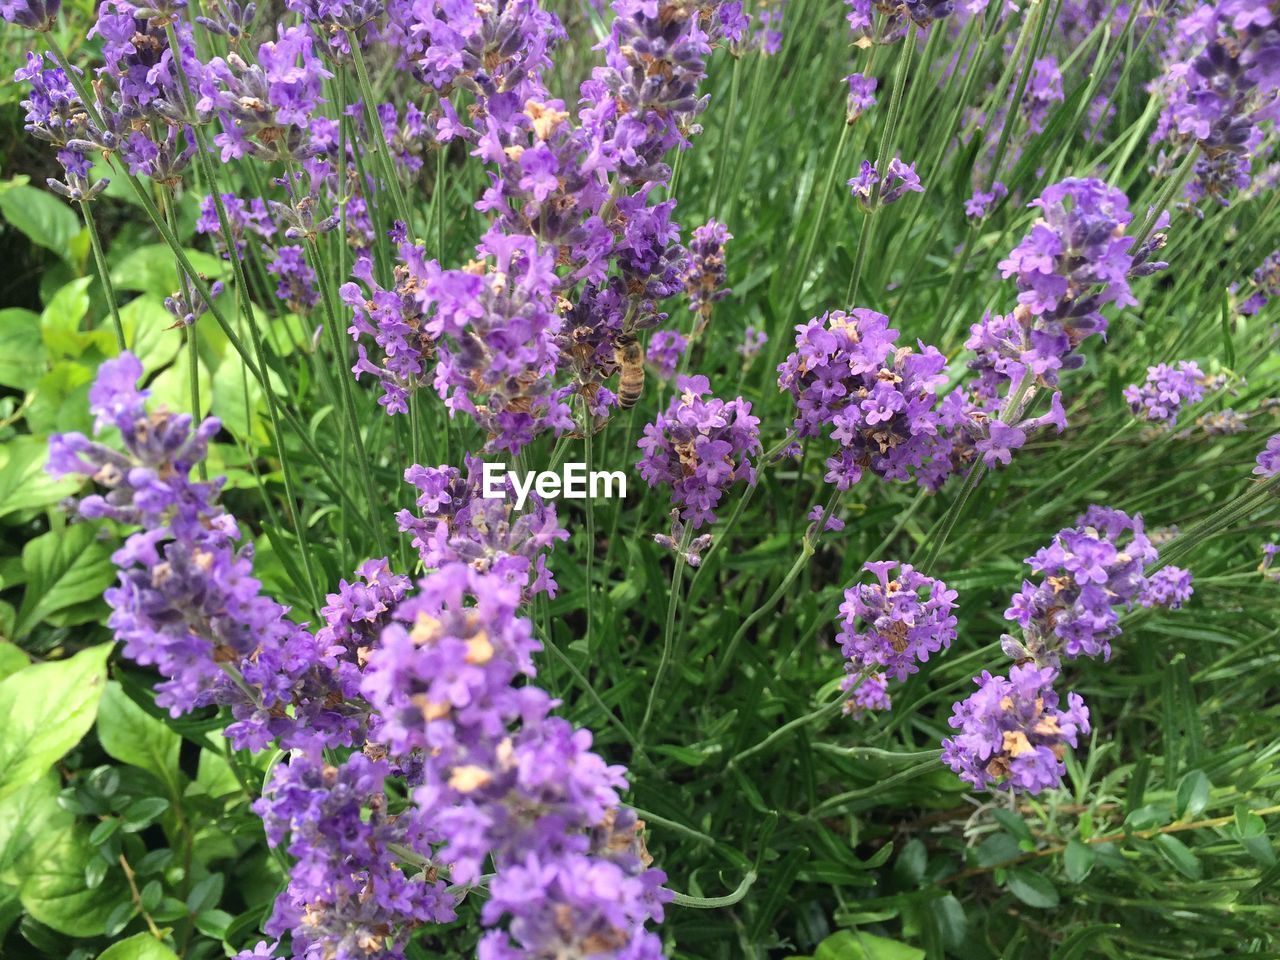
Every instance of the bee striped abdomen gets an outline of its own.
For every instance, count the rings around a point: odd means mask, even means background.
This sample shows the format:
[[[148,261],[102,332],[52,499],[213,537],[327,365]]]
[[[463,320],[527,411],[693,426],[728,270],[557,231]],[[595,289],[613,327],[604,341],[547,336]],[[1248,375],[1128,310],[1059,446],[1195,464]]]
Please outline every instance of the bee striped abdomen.
[[[623,409],[629,409],[635,405],[643,393],[645,378],[643,355],[638,339],[633,334],[623,333],[616,338],[616,362],[618,366],[618,404]]]

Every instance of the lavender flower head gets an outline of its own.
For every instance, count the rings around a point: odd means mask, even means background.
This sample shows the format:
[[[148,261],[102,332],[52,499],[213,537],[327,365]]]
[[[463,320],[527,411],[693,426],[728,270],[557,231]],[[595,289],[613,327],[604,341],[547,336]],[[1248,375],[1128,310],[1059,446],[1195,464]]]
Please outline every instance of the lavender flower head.
[[[865,563],[863,569],[875,575],[877,583],[856,585],[844,591],[844,603],[840,606],[842,628],[837,638],[853,672],[872,666],[900,681],[919,670],[919,662],[926,662],[931,654],[948,647],[956,635],[957,620],[953,613],[957,594],[940,581],[922,574],[909,565],[891,561],[874,561]]]
[[[877,78],[854,73],[844,78],[848,85],[847,110],[847,122],[851,124],[857,120],[862,114],[876,105],[878,99],[874,96],[878,83]]]
[[[1137,603],[1146,585],[1144,568],[1156,559],[1157,553],[1144,533],[1141,517],[1093,505],[1078,520],[1076,526],[1059,531],[1050,545],[1039,550],[1025,562],[1043,578],[1037,585],[1026,579],[1004,616],[1022,628],[1024,641],[1005,638],[1006,653],[1018,659],[1030,657],[1040,664],[1057,667],[1059,654],[1072,658],[1083,656],[1110,658],[1110,640],[1120,635],[1119,612]]]
[[[1173,422],[1182,406],[1199,401],[1203,396],[1203,385],[1207,377],[1194,361],[1181,361],[1174,368],[1164,364],[1149,367],[1145,384],[1126,386],[1123,395],[1134,414],[1148,421],[1167,423]]]
[[[1066,746],[1076,746],[1080,735],[1090,731],[1088,710],[1079,694],[1068,693],[1066,710],[1059,709],[1059,697],[1052,687],[1058,672],[1051,667],[1026,664],[1012,666],[1008,678],[984,672],[973,680],[979,688],[963,701],[957,702],[948,724],[959,732],[942,743],[942,761],[977,790],[990,787],[1034,793],[1059,786],[1066,769],[1062,759]]]
[[[687,340],[680,332],[672,330],[659,330],[654,333],[650,339],[646,352],[646,360],[657,372],[662,379],[669,380],[675,375],[680,360],[687,348]]]
[[[855,198],[863,209],[868,212],[894,203],[908,192],[923,192],[924,188],[916,172],[914,163],[906,164],[897,156],[889,161],[883,177],[871,161],[862,161],[859,174],[847,181]]]
[[[846,675],[841,682],[841,690],[849,695],[842,705],[842,713],[856,720],[861,718],[867,713],[873,711],[886,711],[892,709],[892,700],[887,688],[887,676],[883,673],[877,672],[864,675],[862,670],[850,671],[846,665]]]
[[[730,486],[739,480],[755,483],[755,471],[750,458],[760,453],[759,419],[751,415],[751,404],[739,398],[727,402],[711,396],[708,378],[700,376],[680,377],[677,382],[678,394],[672,398],[666,411],[644,427],[644,435],[637,444],[643,455],[639,463],[642,478],[652,487],[664,482],[670,486],[672,503],[680,507],[682,519],[694,529],[716,520],[714,510]]]
[[[1256,457],[1256,466],[1252,472],[1265,479],[1273,477],[1280,473],[1280,433],[1269,438],[1264,448]]]
[[[1170,565],[1160,569],[1147,578],[1139,597],[1139,603],[1144,607],[1163,607],[1174,610],[1179,609],[1193,594],[1191,571]]]
[[[0,4],[0,18],[10,23],[38,32],[48,32],[52,27],[60,10],[61,0],[3,0]]]
[[[799,437],[817,437],[829,430],[840,450],[827,460],[827,481],[844,490],[858,482],[867,469],[888,480],[907,480],[915,470],[921,483],[929,482],[923,469],[936,450],[938,441],[937,388],[945,382],[946,359],[935,347],[920,345],[920,351],[896,346],[897,331],[889,327],[889,317],[862,307],[847,313],[836,310],[798,326],[794,352],[778,367],[780,388],[791,393],[797,408],[794,429]]]
[[[712,219],[702,226],[694,229],[688,249],[689,257],[682,280],[689,297],[690,308],[697,316],[694,332],[695,338],[703,331],[709,321],[713,305],[727,296],[731,291],[724,287],[726,272],[724,246],[732,237],[725,225]]]

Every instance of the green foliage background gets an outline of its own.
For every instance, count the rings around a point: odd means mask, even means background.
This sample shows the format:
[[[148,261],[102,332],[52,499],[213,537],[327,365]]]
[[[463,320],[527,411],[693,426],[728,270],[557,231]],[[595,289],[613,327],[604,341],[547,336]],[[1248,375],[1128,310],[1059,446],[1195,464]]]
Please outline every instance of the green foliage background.
[[[845,531],[831,535],[789,583],[808,507],[825,499],[820,453],[770,468],[702,569],[683,583],[682,641],[641,749],[637,733],[661,649],[672,563],[649,536],[666,530],[666,495],[634,483],[628,501],[558,505],[572,537],[551,559],[563,592],[534,618],[547,645],[539,675],[610,760],[629,763],[652,854],[685,896],[663,927],[673,957],[814,957],[823,960],[1166,958],[1280,954],[1276,840],[1280,827],[1280,586],[1257,573],[1261,544],[1275,533],[1274,498],[1214,526],[1252,488],[1252,459],[1278,424],[1263,402],[1278,394],[1275,313],[1238,315],[1250,271],[1280,243],[1279,194],[1264,190],[1226,207],[1174,213],[1165,273],[1136,285],[1142,305],[1114,315],[1109,342],[1087,345],[1088,366],[1064,380],[1070,432],[1037,439],[974,491],[930,571],[961,592],[959,642],[894,692],[894,711],[854,723],[827,710],[842,672],[832,624],[841,592],[867,558],[921,559],[935,547],[958,483],[933,496],[868,479],[845,498]],[[52,161],[23,134],[15,87],[0,92],[0,252],[9,268],[0,289],[0,837],[0,955],[134,960],[219,957],[252,942],[286,869],[249,807],[273,758],[229,751],[216,714],[171,719],[153,706],[149,676],[111,651],[101,591],[112,582],[111,531],[67,525],[57,503],[76,488],[42,473],[48,433],[91,428],[85,397],[98,363],[117,349],[79,215],[41,187]],[[783,436],[790,414],[772,373],[797,322],[846,303],[855,262],[862,260],[857,304],[888,312],[899,329],[958,357],[969,323],[1014,301],[994,267],[1028,227],[1033,214],[1013,201],[977,228],[964,219],[973,156],[949,146],[969,107],[1005,102],[1018,77],[1000,51],[1014,35],[1052,48],[1054,3],[965,28],[980,50],[970,75],[938,86],[929,66],[955,41],[936,29],[908,69],[895,144],[925,175],[927,191],[883,211],[871,232],[842,184],[878,146],[903,46],[871,52],[851,49],[831,0],[792,0],[780,55],[713,58],[703,133],[675,162],[679,220],[688,229],[712,215],[730,225],[730,286],[692,363],[722,395],[740,392],[756,406],[767,448]],[[202,407],[226,423],[209,468],[228,477],[227,501],[257,544],[257,574],[303,620],[360,560],[388,551],[411,573],[408,545],[392,538],[391,509],[412,502],[399,474],[415,451],[425,463],[453,462],[480,439],[432,405],[419,434],[381,415],[370,391],[356,391],[363,461],[332,400],[343,363],[311,337],[322,316],[292,317],[265,294],[256,298],[272,392],[297,418],[273,432],[263,387],[210,316],[196,326],[196,374]],[[1196,574],[1196,597],[1183,611],[1133,613],[1110,663],[1072,662],[1067,677],[1092,708],[1095,734],[1068,759],[1068,788],[1029,800],[973,795],[935,759],[951,708],[983,668],[1001,669],[1002,612],[1025,571],[1021,561],[1092,502],[1143,513],[1149,527],[1199,532],[1180,561]],[[1063,58],[1066,101],[1000,177],[1024,201],[1063,176],[1097,174],[1125,190],[1139,215],[1167,186],[1150,175],[1152,49],[1119,17]],[[177,286],[172,254],[121,178],[97,208],[123,321],[158,402],[189,410],[192,364],[161,302]],[[1183,421],[1229,409],[1259,412],[1237,436],[1149,434],[1129,414],[1120,392],[1155,362],[1194,359],[1224,382]],[[462,262],[482,227],[471,206],[483,174],[452,151],[408,188],[412,204],[429,206],[442,262]],[[590,456],[610,469],[635,460],[634,438],[670,390],[653,380],[636,416],[609,424]],[[587,70],[595,19],[568,1],[558,5],[577,40],[557,61],[566,93]],[[1121,53],[1124,71],[1107,137],[1091,143],[1080,132],[1096,86]],[[854,68],[880,76],[881,106],[848,127],[840,78]],[[182,193],[177,232],[196,268],[215,278],[226,270],[193,233],[199,182]],[[463,919],[457,929],[420,937],[414,957],[466,955],[473,939]],[[770,332],[764,356],[745,367],[733,351],[748,324]],[[64,11],[61,39],[74,48],[89,21],[86,3]],[[4,32],[4,75],[19,63],[28,38]],[[529,468],[550,461],[550,443],[532,449]]]

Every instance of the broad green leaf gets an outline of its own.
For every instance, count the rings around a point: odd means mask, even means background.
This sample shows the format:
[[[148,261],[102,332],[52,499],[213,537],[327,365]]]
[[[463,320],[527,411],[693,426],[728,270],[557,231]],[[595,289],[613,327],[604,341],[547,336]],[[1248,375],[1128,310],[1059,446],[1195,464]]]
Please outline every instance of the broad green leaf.
[[[0,212],[7,223],[24,234],[34,243],[66,259],[74,237],[83,229],[80,219],[67,203],[45,190],[26,184],[14,184],[0,192]]]
[[[88,289],[92,277],[81,277],[61,287],[46,306],[41,316],[41,327],[42,339],[52,357],[77,357],[97,339],[79,329],[88,312],[90,301]]]
[[[105,661],[112,645],[105,644],[82,651],[70,659],[31,666],[0,682],[0,800],[37,779],[78,742],[93,724],[106,679]]]
[[[263,397],[261,389],[238,354],[232,353],[223,359],[213,376],[211,412],[237,437],[265,443],[268,439],[262,427],[258,409]]]
[[[90,366],[75,360],[63,360],[54,363],[40,379],[26,413],[27,424],[33,433],[48,434],[75,431],[87,433],[92,430],[93,420],[88,408],[88,394],[95,373]]]
[[[29,310],[18,308],[0,309],[0,385],[28,391],[34,387],[45,371],[47,360],[45,347],[41,335],[41,323],[39,315]]]
[[[27,654],[13,643],[5,641],[0,643],[0,681],[28,666],[30,662]]]
[[[54,479],[43,469],[48,457],[47,441],[36,437],[23,435],[14,437],[0,445],[0,517],[17,511],[42,508],[52,505],[74,492],[80,485],[79,479],[73,477]]]
[[[51,843],[55,836],[72,828],[76,818],[57,803],[60,786],[57,774],[51,773],[12,793],[0,801],[0,878],[16,885],[21,885],[24,864],[39,858],[43,847]]]
[[[146,374],[154,373],[172,361],[182,346],[184,337],[182,329],[173,329],[174,319],[164,308],[161,301],[151,294],[135,298],[120,308],[121,321],[130,350],[138,357]]]
[[[119,290],[137,291],[151,294],[162,299],[178,291],[178,277],[174,258],[167,244],[156,244],[140,247],[131,251],[112,267],[110,272],[113,284]],[[185,251],[194,269],[212,278],[221,277],[228,265],[219,258],[205,252],[189,249]]]
[[[1194,770],[1182,777],[1178,785],[1176,795],[1176,809],[1178,819],[1192,819],[1205,810],[1209,802],[1211,783],[1203,771]]]
[[[1028,906],[1044,909],[1055,907],[1059,902],[1059,896],[1052,882],[1042,875],[1030,869],[1017,869],[1010,871],[1007,885],[1010,892]]]
[[[862,931],[852,930],[843,930],[827,938],[814,951],[814,960],[925,960],[925,951],[903,943]]]
[[[1192,850],[1171,834],[1159,834],[1155,839],[1155,843],[1161,854],[1175,869],[1189,879],[1198,880],[1202,874],[1202,866]]]
[[[191,413],[192,404],[189,365],[184,351],[176,358],[175,362],[159,374],[150,385],[153,403],[158,407],[163,407],[171,411]],[[209,412],[212,397],[211,378],[207,369],[202,362],[198,362],[198,379],[200,394],[200,418]]]
[[[177,960],[177,955],[163,943],[148,933],[140,933],[114,944],[98,955],[97,960]]]
[[[23,636],[48,615],[99,596],[114,578],[114,565],[111,560],[111,548],[96,538],[96,528],[87,524],[76,524],[61,530],[50,531],[28,542],[23,549],[23,568],[27,574],[27,585],[18,616],[17,635]]]
[[[20,895],[25,911],[37,920],[58,931],[76,937],[96,936],[103,931],[108,916],[126,894],[113,883],[106,882],[92,889],[86,888],[85,873],[88,864],[99,855],[89,844],[82,829],[58,831],[53,842],[42,851],[38,859],[24,864]]]
[[[97,725],[98,737],[105,751],[115,759],[151,772],[169,788],[172,797],[179,793],[178,760],[181,738],[161,721],[151,716],[133,701],[117,682],[109,682],[99,706]]]

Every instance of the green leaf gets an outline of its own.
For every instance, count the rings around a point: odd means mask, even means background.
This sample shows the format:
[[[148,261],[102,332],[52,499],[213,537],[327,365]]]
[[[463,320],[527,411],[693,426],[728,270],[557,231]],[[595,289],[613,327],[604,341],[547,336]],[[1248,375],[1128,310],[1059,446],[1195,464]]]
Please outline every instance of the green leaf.
[[[862,931],[852,930],[843,930],[823,940],[814,951],[814,960],[925,960],[925,952],[915,947],[893,940]]]
[[[114,944],[98,955],[98,960],[177,960],[177,955],[161,941],[146,933],[141,933]]]
[[[136,800],[123,812],[123,831],[133,833],[144,829],[152,823],[168,809],[170,805],[168,800],[160,797],[149,797]]]
[[[113,883],[105,883],[91,890],[85,886],[85,872],[90,860],[99,856],[94,848],[89,845],[83,831],[75,829],[60,831],[38,859],[24,865],[20,898],[27,913],[35,919],[60,932],[77,937],[96,936],[104,930],[108,916],[122,899],[123,893]]]
[[[168,788],[171,796],[179,794],[178,760],[181,742],[181,737],[136,704],[124,691],[118,682],[109,682],[99,706],[97,725],[98,736],[104,750],[115,759],[151,772]]]
[[[58,805],[59,781],[56,775],[50,774],[15,791],[0,801],[0,877],[16,885],[20,884],[23,871],[22,864],[39,855],[39,848],[50,841],[54,835],[70,829],[75,822],[75,816]]]
[[[1095,861],[1095,855],[1092,847],[1073,838],[1068,843],[1063,858],[1065,874],[1072,883],[1080,883],[1086,878],[1093,868]]]
[[[190,370],[187,358],[184,353],[178,357],[176,361],[157,376],[150,385],[153,402],[171,411],[191,412]],[[200,418],[209,412],[212,395],[211,380],[208,370],[202,362],[198,362],[198,380],[200,392]]]
[[[0,311],[0,384],[27,392],[36,385],[46,369],[47,357],[41,334],[41,320],[39,315],[29,310],[18,308],[8,308]]]
[[[1016,869],[1009,872],[1007,884],[1008,890],[1023,903],[1034,908],[1046,909],[1056,907],[1060,901],[1058,893],[1052,882],[1042,875],[1034,871],[1026,869]]]
[[[212,938],[220,940],[224,939],[228,930],[235,919],[232,915],[224,911],[216,909],[201,911],[195,918],[195,926],[200,932]]]
[[[47,442],[37,437],[23,435],[14,437],[0,445],[0,517],[19,511],[47,507],[70,495],[80,486],[80,480],[75,477],[56,479],[45,472],[44,467],[48,457]]]
[[[1155,843],[1162,856],[1180,873],[1190,879],[1197,880],[1202,876],[1202,870],[1200,862],[1193,852],[1188,847],[1175,837],[1170,834],[1158,834],[1155,839]]]
[[[112,281],[117,290],[137,291],[151,294],[161,300],[178,290],[178,277],[174,258],[167,244],[156,244],[139,247],[131,251],[110,270]],[[219,258],[205,252],[189,249],[185,252],[195,270],[215,278],[222,275],[227,268],[227,264]]]
[[[27,575],[27,583],[15,630],[20,638],[52,613],[100,596],[114,578],[115,569],[111,559],[111,548],[96,538],[97,528],[87,524],[77,524],[60,530],[50,531],[28,542],[23,549],[23,568]]]
[[[182,329],[173,329],[174,318],[164,309],[163,302],[150,294],[135,298],[120,308],[121,323],[131,350],[140,361],[146,374],[150,374],[164,367],[174,359],[183,343],[184,335]]]
[[[1195,769],[1183,776],[1178,784],[1176,794],[1177,819],[1193,819],[1207,808],[1210,795],[1211,783],[1205,773]]]
[[[67,204],[47,191],[25,184],[14,184],[0,192],[0,211],[8,224],[21,232],[35,244],[51,251],[65,259],[77,234],[83,229],[80,219]]]
[[[9,642],[0,642],[0,681],[28,666],[30,662],[26,653],[14,644]]]
[[[59,759],[78,742],[93,724],[106,679],[105,661],[112,645],[105,644],[82,651],[70,659],[31,666],[0,682],[0,799],[38,779]]]
[[[92,277],[81,277],[61,287],[46,306],[41,316],[41,332],[43,341],[52,358],[77,357],[90,345],[96,341],[96,336],[78,329],[88,313],[90,302],[88,290]]]
[[[52,365],[41,378],[34,392],[26,413],[26,422],[32,432],[45,434],[75,430],[86,433],[92,429],[93,421],[88,408],[88,394],[95,374],[89,366],[77,360],[60,360]]]

